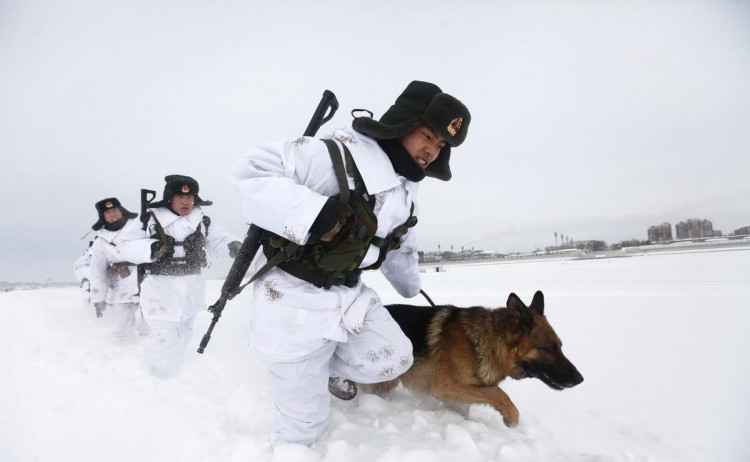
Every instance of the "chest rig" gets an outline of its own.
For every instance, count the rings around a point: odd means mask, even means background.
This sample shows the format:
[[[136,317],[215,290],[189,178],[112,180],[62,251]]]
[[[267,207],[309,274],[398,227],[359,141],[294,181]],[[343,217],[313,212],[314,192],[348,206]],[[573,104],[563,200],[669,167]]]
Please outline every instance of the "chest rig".
[[[185,251],[185,257],[170,257],[157,260],[147,265],[148,273],[156,275],[165,275],[176,276],[200,274],[202,268],[208,267],[205,249],[205,243],[211,221],[208,216],[203,216],[202,220],[197,227],[195,231],[188,236],[182,241],[175,241],[173,245],[176,247],[182,246]],[[159,239],[161,233],[157,232],[150,237]],[[201,223],[205,229],[205,236],[201,231]]]
[[[311,283],[317,287],[326,288],[336,285],[356,286],[362,271],[379,268],[385,259],[388,252],[399,248],[404,234],[417,223],[417,217],[413,215],[414,207],[412,202],[409,218],[384,238],[375,236],[378,224],[377,217],[374,213],[375,198],[367,193],[365,184],[348,148],[344,145],[345,166],[338,146],[332,139],[323,139],[329,152],[340,191],[336,198],[350,206],[353,212],[339,232],[328,242],[313,240],[301,246],[271,232],[262,243],[264,253],[269,262],[253,277],[254,281],[272,267],[276,266],[293,276]],[[380,252],[376,262],[362,270],[360,266],[371,245],[377,247]],[[355,188],[350,191],[347,181],[347,172],[354,180]]]

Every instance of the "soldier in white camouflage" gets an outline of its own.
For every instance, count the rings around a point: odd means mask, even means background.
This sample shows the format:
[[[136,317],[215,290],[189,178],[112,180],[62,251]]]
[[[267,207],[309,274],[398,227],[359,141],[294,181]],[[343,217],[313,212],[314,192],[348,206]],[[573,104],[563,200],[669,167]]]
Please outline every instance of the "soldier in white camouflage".
[[[255,146],[234,163],[229,177],[238,193],[244,218],[274,235],[264,243],[264,256],[271,260],[290,251],[294,257],[269,269],[253,284],[251,335],[253,346],[269,371],[276,412],[271,438],[272,444],[294,443],[310,445],[324,432],[329,414],[330,393],[344,400],[356,396],[356,383],[373,383],[396,378],[412,365],[412,345],[383,306],[378,294],[360,280],[362,270],[379,269],[400,295],[414,298],[421,290],[415,230],[419,182],[428,176],[447,181],[451,176],[449,165],[451,148],[463,143],[470,123],[470,112],[461,102],[430,82],[411,82],[379,121],[366,116],[355,118],[350,128],[336,130],[324,139],[305,137]]]

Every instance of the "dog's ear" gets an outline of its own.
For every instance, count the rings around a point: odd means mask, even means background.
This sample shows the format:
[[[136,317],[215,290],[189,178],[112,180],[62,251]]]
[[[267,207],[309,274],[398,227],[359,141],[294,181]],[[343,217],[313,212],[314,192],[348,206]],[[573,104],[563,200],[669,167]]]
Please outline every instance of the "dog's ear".
[[[514,293],[510,293],[510,294],[506,303],[506,307],[511,309],[526,308],[525,304],[524,304],[518,296]]]
[[[541,315],[544,315],[544,297],[542,291],[537,291],[534,296],[531,304],[529,308],[536,311]]]
[[[519,315],[520,320],[524,323],[531,322],[531,316],[528,308],[523,302],[515,293],[511,293],[508,298],[506,305],[507,308],[511,310],[516,311]]]

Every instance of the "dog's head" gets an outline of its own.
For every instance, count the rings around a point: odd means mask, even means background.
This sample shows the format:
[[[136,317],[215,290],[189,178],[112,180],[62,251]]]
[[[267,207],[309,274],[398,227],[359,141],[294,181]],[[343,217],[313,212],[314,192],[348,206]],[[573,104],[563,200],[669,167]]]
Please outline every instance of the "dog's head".
[[[510,294],[506,307],[515,313],[518,318],[520,334],[517,338],[515,365],[512,377],[516,379],[531,377],[537,378],[553,389],[559,390],[576,386],[584,380],[582,376],[576,368],[564,355],[561,349],[562,343],[544,315],[544,297],[542,291],[537,291],[534,296],[531,305],[527,307],[514,292]]]

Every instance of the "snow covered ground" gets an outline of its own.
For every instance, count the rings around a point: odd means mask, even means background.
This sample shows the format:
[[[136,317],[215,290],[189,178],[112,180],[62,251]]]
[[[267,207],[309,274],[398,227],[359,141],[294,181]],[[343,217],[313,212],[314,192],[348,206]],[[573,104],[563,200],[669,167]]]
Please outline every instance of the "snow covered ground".
[[[101,320],[82,306],[77,288],[56,288],[0,293],[0,462],[52,461],[394,461],[745,461],[750,460],[750,401],[747,394],[750,372],[750,247],[721,251],[645,255],[623,258],[504,263],[488,265],[446,266],[446,272],[423,273],[425,290],[436,303],[502,306],[512,290],[528,303],[536,289],[545,292],[547,317],[564,342],[563,350],[586,378],[577,388],[557,392],[532,379],[502,384],[521,412],[521,425],[514,429],[505,428],[499,415],[488,407],[474,406],[468,421],[433,400],[417,400],[401,388],[388,400],[363,394],[351,402],[334,402],[328,432],[316,448],[285,446],[272,450],[265,444],[273,410],[265,371],[247,345],[248,293],[230,303],[204,355],[191,352],[181,377],[165,381],[150,377],[141,362],[145,341],[130,345],[112,344]],[[402,301],[376,272],[365,277],[378,290],[386,303]],[[207,312],[198,321],[193,343],[196,347],[211,318]],[[215,301],[222,281],[209,281],[208,303]]]

